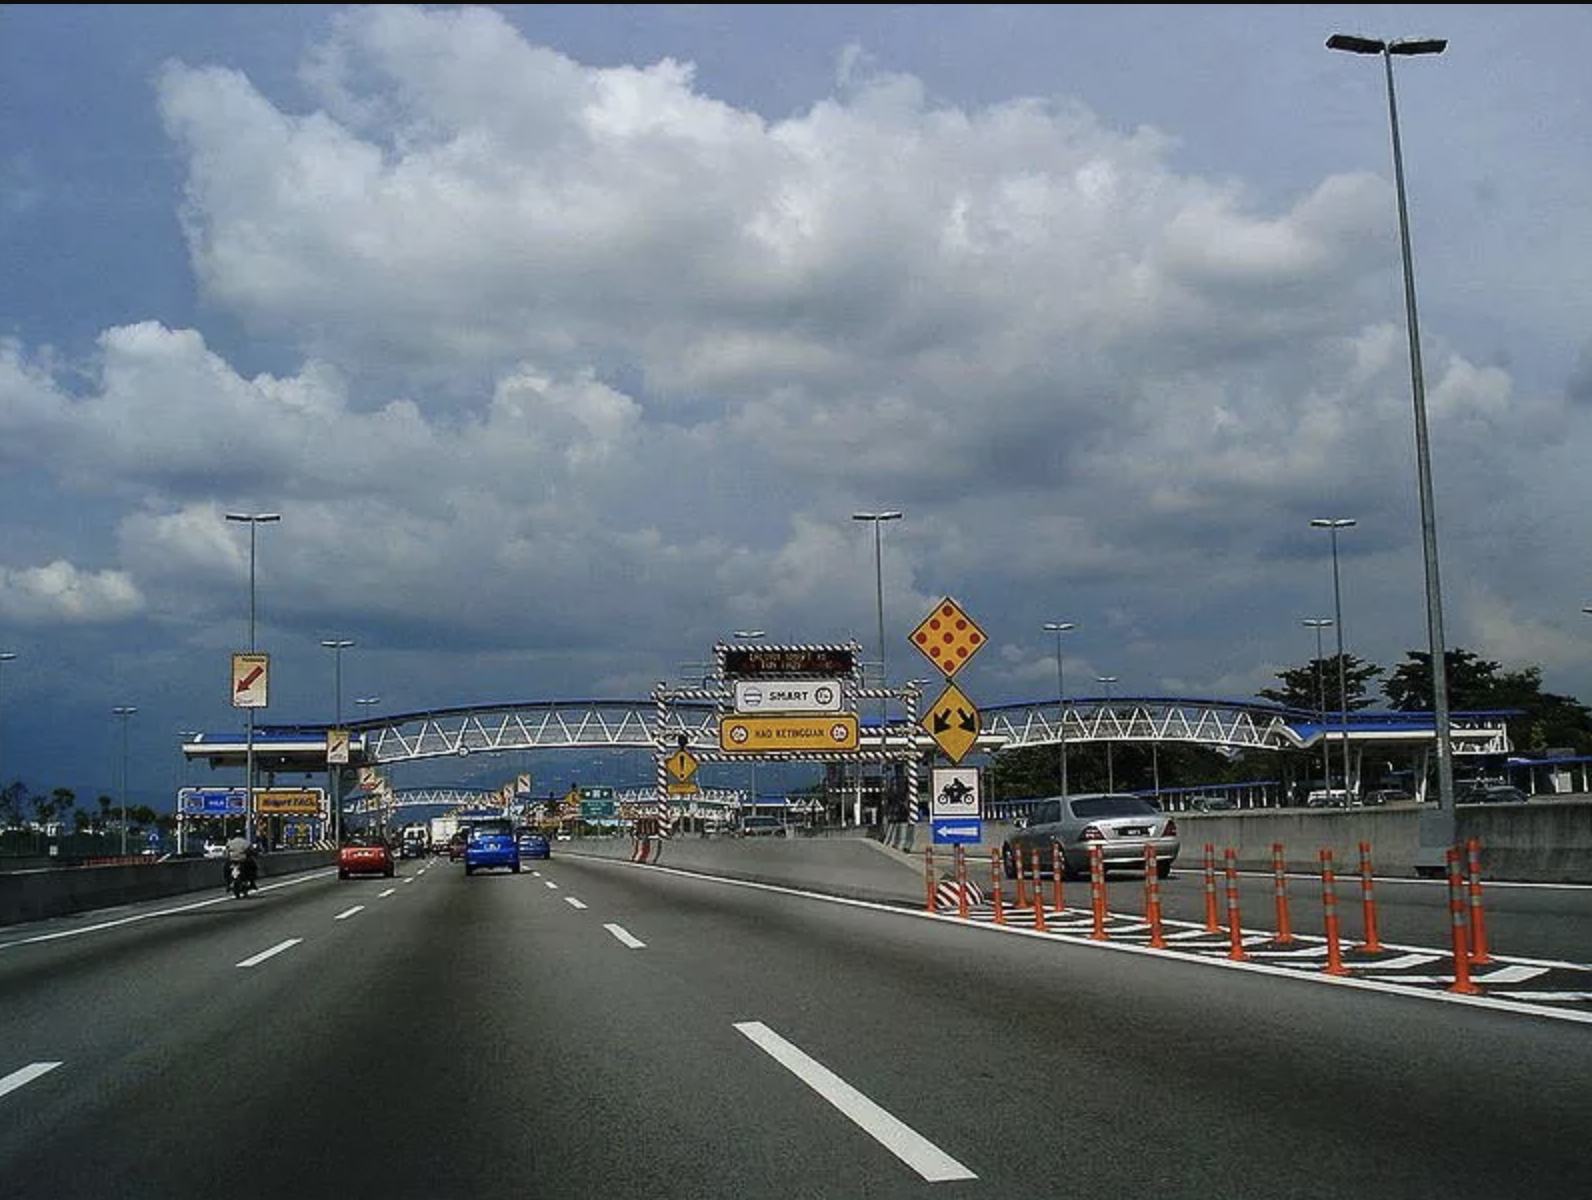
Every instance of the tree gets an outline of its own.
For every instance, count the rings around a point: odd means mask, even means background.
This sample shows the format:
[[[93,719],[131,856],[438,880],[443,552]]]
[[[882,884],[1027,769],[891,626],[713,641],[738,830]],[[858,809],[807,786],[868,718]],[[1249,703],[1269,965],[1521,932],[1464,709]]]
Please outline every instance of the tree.
[[[1287,707],[1312,712],[1336,713],[1343,711],[1359,711],[1372,705],[1369,684],[1384,672],[1381,667],[1363,661],[1353,654],[1345,653],[1342,657],[1343,667],[1341,692],[1338,656],[1312,660],[1305,665],[1277,672],[1283,687],[1263,689],[1256,693],[1259,697]],[[1346,706],[1339,701],[1345,692],[1348,698]]]

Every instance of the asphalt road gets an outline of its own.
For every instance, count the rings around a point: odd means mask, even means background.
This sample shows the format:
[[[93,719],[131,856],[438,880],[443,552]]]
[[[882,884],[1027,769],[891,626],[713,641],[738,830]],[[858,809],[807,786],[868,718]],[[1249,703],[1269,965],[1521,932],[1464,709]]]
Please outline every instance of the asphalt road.
[[[460,864],[403,862],[399,879],[336,880],[334,871],[277,882],[243,902],[216,896],[139,906],[0,930],[0,1174],[7,1198],[388,1197],[710,1198],[1111,1197],[1579,1198],[1585,1194],[1584,1131],[1592,1120],[1592,1024],[1531,1009],[1456,1002],[1444,989],[1335,987],[1318,972],[1257,970],[1209,955],[1151,952],[982,922],[695,878],[664,869],[562,856],[520,873],[464,876]],[[1385,896],[1390,921],[1425,921],[1444,890]],[[1178,873],[1162,893],[1169,909],[1203,909],[1198,870]],[[1571,937],[1581,893],[1550,891]],[[1114,907],[1128,909],[1137,881],[1113,883]]]

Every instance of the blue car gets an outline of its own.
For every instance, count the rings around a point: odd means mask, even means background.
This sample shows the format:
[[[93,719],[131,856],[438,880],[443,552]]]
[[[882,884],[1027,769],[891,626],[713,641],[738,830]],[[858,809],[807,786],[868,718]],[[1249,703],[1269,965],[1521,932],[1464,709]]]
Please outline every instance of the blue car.
[[[551,855],[549,838],[537,830],[521,829],[516,836],[522,859],[550,859]]]
[[[478,869],[508,869],[516,873],[521,871],[521,856],[511,820],[480,820],[470,826],[464,848],[465,875],[471,875]]]

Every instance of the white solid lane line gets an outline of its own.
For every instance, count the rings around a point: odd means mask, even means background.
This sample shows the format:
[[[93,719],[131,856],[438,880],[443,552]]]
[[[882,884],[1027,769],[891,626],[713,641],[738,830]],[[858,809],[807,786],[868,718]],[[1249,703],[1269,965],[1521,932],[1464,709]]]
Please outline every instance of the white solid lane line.
[[[636,938],[621,926],[613,923],[608,923],[603,926],[619,941],[628,947],[633,949],[645,947],[645,943]]]
[[[62,1065],[58,1060],[33,1063],[8,1075],[0,1078],[0,1095],[14,1091]]]
[[[354,915],[363,910],[364,905],[355,905],[334,916],[334,920],[344,920]]]
[[[791,1072],[928,1182],[974,1179],[978,1176],[762,1023],[755,1022],[735,1022],[735,1028]]]
[[[298,938],[290,938],[260,953],[235,964],[238,968],[247,968],[252,967],[300,943],[304,939]]]

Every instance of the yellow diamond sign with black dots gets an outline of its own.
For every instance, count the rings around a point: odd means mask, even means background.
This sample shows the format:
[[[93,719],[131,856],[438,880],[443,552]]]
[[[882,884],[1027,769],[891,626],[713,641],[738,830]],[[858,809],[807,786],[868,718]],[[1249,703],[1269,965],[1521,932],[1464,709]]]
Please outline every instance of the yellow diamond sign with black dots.
[[[986,639],[984,633],[953,599],[947,597],[936,606],[912,633],[911,643],[950,679],[982,646]]]
[[[977,709],[964,693],[954,683],[947,686],[920,721],[920,725],[931,735],[944,753],[955,763],[959,763],[976,742],[980,732],[980,716]]]

